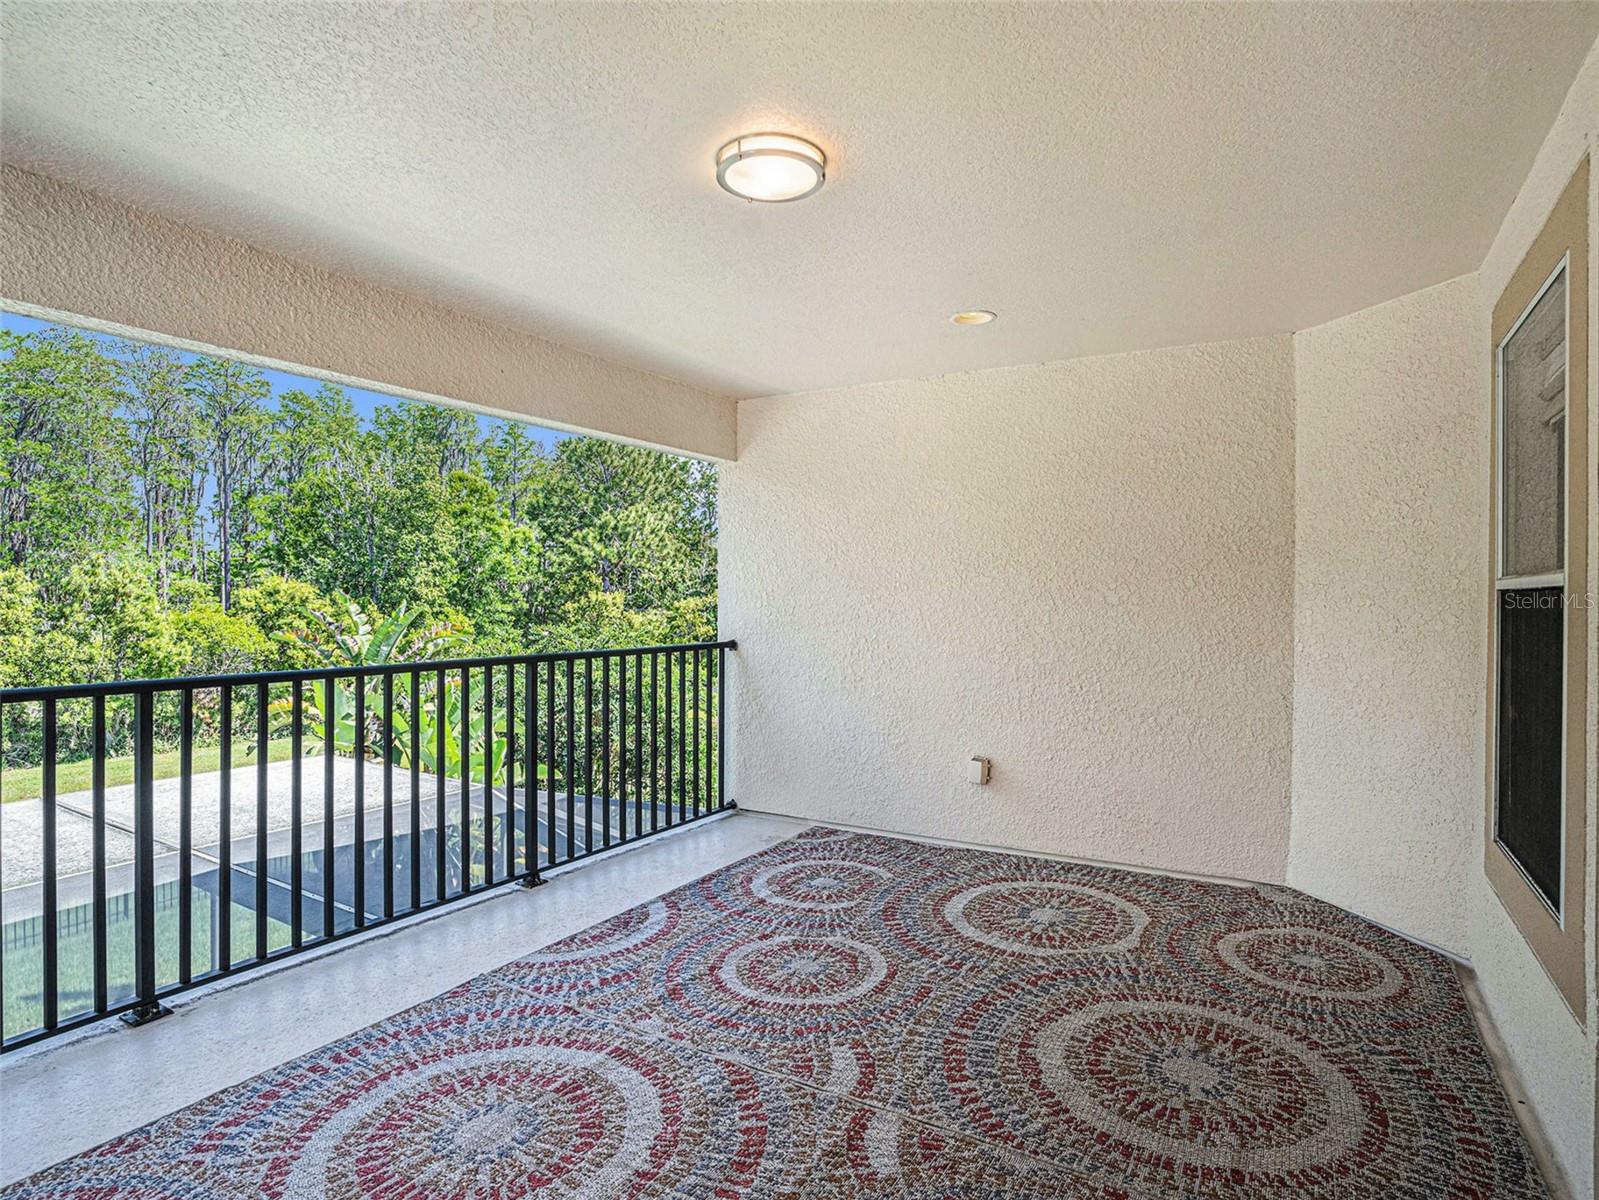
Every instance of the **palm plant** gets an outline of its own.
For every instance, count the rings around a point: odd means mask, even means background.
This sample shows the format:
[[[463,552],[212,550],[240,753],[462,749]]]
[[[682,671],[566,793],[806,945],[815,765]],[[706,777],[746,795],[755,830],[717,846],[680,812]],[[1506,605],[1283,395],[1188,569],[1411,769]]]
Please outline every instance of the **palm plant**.
[[[374,619],[353,599],[340,595],[345,610],[336,616],[317,612],[331,641],[302,630],[291,635],[301,644],[313,650],[327,666],[357,670],[401,662],[427,661],[459,645],[465,633],[458,623],[443,620],[423,627],[404,603],[395,613]],[[331,690],[332,710],[328,711],[328,689],[312,686],[303,693],[311,713],[305,714],[304,740],[309,753],[327,752],[354,755],[357,744],[355,681],[338,679]],[[382,745],[381,677],[366,678],[363,688],[365,718],[360,741],[365,753],[374,754]],[[443,767],[460,765],[460,686],[447,684],[445,703],[433,703],[431,711],[446,716],[445,745],[455,749]],[[397,764],[409,766],[411,715],[402,705],[394,713],[394,750]],[[428,705],[423,705],[418,731],[424,752],[420,762],[434,772],[442,765],[433,761],[437,738]],[[295,711],[292,696],[274,700],[268,707],[279,734],[291,725]],[[471,728],[472,745],[482,742],[481,717]],[[483,758],[481,751],[467,761],[482,771]]]
[[[467,753],[465,764],[471,779],[482,783],[485,777],[487,753],[492,748],[495,784],[504,779],[509,738],[506,715],[496,711],[491,728],[482,711],[462,712],[462,692],[460,680],[446,677],[441,698],[436,681],[426,682],[420,690],[416,745],[421,770],[461,778],[464,748]],[[397,707],[394,714],[396,763],[410,766],[412,716],[407,707]],[[443,727],[443,759],[438,758],[440,723]]]
[[[458,622],[438,621],[423,627],[417,627],[417,615],[404,603],[393,613],[375,620],[354,600],[344,595],[336,595],[346,610],[337,616],[316,612],[332,639],[331,648],[304,629],[290,636],[318,654],[328,665],[360,668],[409,661],[425,661],[460,644],[466,632]]]

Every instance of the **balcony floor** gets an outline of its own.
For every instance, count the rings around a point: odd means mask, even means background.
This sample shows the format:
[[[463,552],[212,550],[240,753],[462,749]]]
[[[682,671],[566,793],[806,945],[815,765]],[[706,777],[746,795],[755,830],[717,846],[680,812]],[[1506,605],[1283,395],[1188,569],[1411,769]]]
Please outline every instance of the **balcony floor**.
[[[537,889],[502,888],[479,901],[463,903],[418,920],[176,998],[172,1015],[135,1030],[114,1021],[0,1058],[0,1187],[457,985],[481,973],[784,839],[806,826],[785,818],[737,814],[705,821],[565,870]]]
[[[96,1178],[133,1185],[129,1170],[199,1194],[243,1195],[259,1181],[310,1196],[338,1176],[338,1196],[522,1176],[536,1162],[562,1194],[609,1196],[647,1178],[661,1195],[829,1196],[1117,1194],[1149,1200],[1180,1194],[1223,1200],[1464,1194],[1531,1200],[1549,1195],[1493,1068],[1454,970],[1443,958],[1289,888],[1224,884],[819,830],[727,872],[721,867],[799,834],[805,823],[744,813],[698,824],[562,873],[535,891],[508,890],[288,966],[183,998],[172,1016],[137,1030],[112,1029],[22,1051],[0,1062],[0,1185],[313,1051],[307,1059],[158,1124],[150,1137],[40,1177],[37,1195],[56,1197]],[[586,929],[549,953],[529,953]]]

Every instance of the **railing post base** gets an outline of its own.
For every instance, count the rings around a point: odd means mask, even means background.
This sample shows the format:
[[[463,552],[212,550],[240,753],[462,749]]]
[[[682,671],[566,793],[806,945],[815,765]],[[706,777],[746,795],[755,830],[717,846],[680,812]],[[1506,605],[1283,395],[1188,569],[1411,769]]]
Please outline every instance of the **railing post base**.
[[[168,1015],[172,1012],[170,1008],[157,1002],[142,1004],[131,1010],[120,1015],[120,1020],[131,1027],[138,1027]]]
[[[536,875],[524,876],[516,881],[516,886],[525,889],[532,889],[543,885],[546,881],[541,876]]]

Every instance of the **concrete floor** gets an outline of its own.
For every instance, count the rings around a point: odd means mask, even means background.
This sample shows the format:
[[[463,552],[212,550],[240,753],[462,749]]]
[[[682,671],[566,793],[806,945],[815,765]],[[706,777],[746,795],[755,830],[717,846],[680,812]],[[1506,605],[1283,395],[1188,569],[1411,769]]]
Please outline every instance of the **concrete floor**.
[[[345,943],[341,947],[188,994],[174,1002],[172,1015],[135,1030],[113,1021],[8,1055],[0,1063],[0,1187],[453,987],[459,983],[797,833],[806,823],[785,818],[736,813],[702,822],[559,872],[538,889],[507,888],[432,917]]]

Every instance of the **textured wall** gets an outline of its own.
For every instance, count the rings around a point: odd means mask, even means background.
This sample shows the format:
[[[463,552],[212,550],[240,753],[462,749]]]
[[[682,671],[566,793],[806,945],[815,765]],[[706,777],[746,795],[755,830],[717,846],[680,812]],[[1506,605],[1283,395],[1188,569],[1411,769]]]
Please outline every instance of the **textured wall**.
[[[998,370],[742,403],[739,459],[722,472],[721,630],[742,642],[735,687],[734,796],[748,808],[1078,856],[1270,880],[1284,878],[1288,838],[1293,480],[1291,341],[1275,338]],[[965,762],[974,753],[994,758],[992,785],[966,783]]]
[[[1290,883],[1470,957],[1490,1013],[1575,1197],[1594,1195],[1597,992],[1591,980],[1585,1013],[1572,1015],[1485,879],[1482,863],[1486,661],[1492,308],[1584,153],[1599,153],[1599,50],[1592,51],[1479,272],[1296,335],[1296,635]],[[1599,661],[1590,635],[1588,770],[1588,911],[1595,912],[1596,747],[1599,743]],[[1599,595],[1599,554],[1590,552],[1587,591]],[[1599,372],[1590,371],[1589,412],[1599,411]],[[1599,530],[1599,488],[1591,489],[1589,531]],[[1599,361],[1599,322],[1593,322],[1589,361]],[[1590,422],[1590,462],[1599,451],[1599,422]],[[1589,920],[1589,964],[1595,962],[1594,925]],[[1590,218],[1599,214],[1598,191],[1590,197]],[[1599,255],[1599,237],[1590,236],[1590,255]]]
[[[1468,877],[1466,899],[1473,916],[1470,954],[1490,1010],[1578,1197],[1592,1196],[1599,1177],[1599,1141],[1596,1137],[1596,1057],[1599,1053],[1599,919],[1587,921],[1589,982],[1584,1029],[1572,1015],[1487,882],[1481,863],[1482,836],[1481,785],[1473,849],[1478,856]],[[1599,158],[1599,48],[1590,53],[1479,273],[1478,366],[1485,398],[1490,369],[1491,311],[1584,154]],[[1594,636],[1599,609],[1590,609],[1588,680],[1588,794],[1579,801],[1587,804],[1588,914],[1599,913],[1596,879],[1599,874],[1599,762],[1599,639]],[[1599,170],[1590,171],[1590,281],[1599,276]],[[1599,554],[1590,541],[1588,593],[1599,596]],[[1599,534],[1599,487],[1590,487],[1589,539]],[[1599,371],[1589,366],[1589,413],[1599,413]],[[1589,463],[1599,462],[1599,420],[1589,419]],[[1599,363],[1599,319],[1590,319],[1589,363]]]
[[[85,323],[162,334],[198,349],[220,349],[268,365],[512,416],[708,457],[729,458],[735,451],[736,402],[601,359],[516,329],[470,318],[441,305],[291,261],[240,242],[139,212],[79,189],[7,166],[0,169],[0,295],[10,304],[93,318]]]
[[[1481,857],[1476,835],[1482,776],[1488,503],[1484,453],[1488,431],[1475,276],[1467,276],[1296,335],[1295,644],[1292,832],[1289,883],[1462,955],[1469,955],[1469,912],[1459,903],[1458,888]]]

